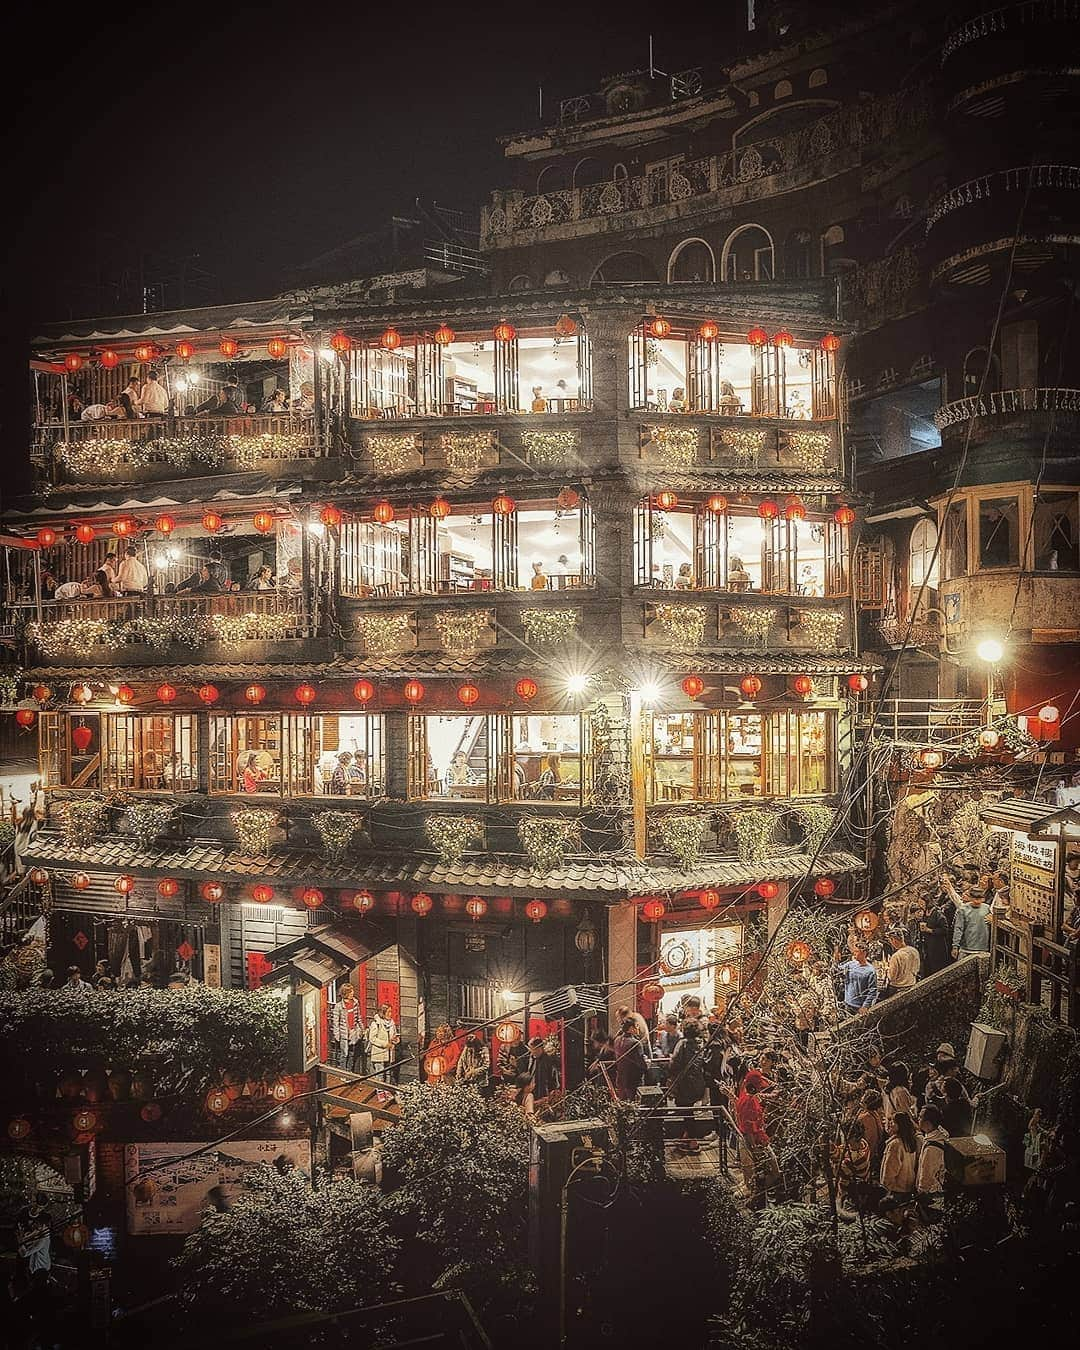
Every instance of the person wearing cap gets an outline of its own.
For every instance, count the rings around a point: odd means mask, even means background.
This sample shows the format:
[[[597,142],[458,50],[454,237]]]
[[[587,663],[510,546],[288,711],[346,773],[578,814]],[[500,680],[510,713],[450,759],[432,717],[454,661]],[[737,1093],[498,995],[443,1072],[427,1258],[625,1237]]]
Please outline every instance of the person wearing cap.
[[[752,1068],[745,1075],[735,1106],[735,1119],[740,1138],[739,1152],[744,1182],[752,1207],[759,1208],[765,1205],[768,1194],[780,1181],[779,1166],[765,1124],[765,1117],[760,1094],[772,1088],[773,1084],[757,1069]]]
[[[844,1004],[847,1015],[852,1016],[873,1005],[878,1001],[878,984],[876,972],[868,957],[868,949],[864,943],[854,943],[852,950],[852,958],[841,964],[839,948],[834,951],[834,968],[842,976]]]
[[[886,986],[883,996],[888,996],[896,992],[913,988],[917,980],[921,964],[918,950],[909,944],[907,931],[900,927],[891,927],[885,935],[891,951],[886,968]]]
[[[944,1106],[947,1099],[945,1085],[949,1081],[960,1083],[960,1065],[952,1043],[945,1042],[940,1045],[935,1053],[934,1063],[930,1067],[925,1097],[927,1104],[933,1104],[940,1109]],[[961,1083],[961,1100],[969,1107],[974,1107],[974,1102]]]
[[[524,1084],[521,1099],[522,1105],[527,1115],[543,1108],[550,1096],[558,1091],[560,1086],[559,1070],[554,1058],[547,1053],[542,1037],[534,1036],[528,1042],[529,1061],[525,1071],[529,1080]]]
[[[954,921],[952,953],[954,960],[961,956],[984,954],[990,951],[990,909],[985,903],[984,895],[977,886],[968,892],[967,902],[958,908]]]

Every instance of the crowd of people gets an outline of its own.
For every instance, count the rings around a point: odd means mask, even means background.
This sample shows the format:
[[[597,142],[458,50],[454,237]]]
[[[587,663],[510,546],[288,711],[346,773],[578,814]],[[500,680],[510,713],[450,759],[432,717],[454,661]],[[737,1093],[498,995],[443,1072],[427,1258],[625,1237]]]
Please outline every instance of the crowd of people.
[[[129,543],[120,550],[108,552],[100,566],[84,579],[62,581],[47,567],[42,569],[40,583],[42,600],[68,602],[87,599],[140,598],[159,592],[163,595],[215,595],[245,592],[256,593],[299,590],[303,584],[300,558],[289,559],[284,569],[277,575],[270,564],[260,564],[243,583],[231,580],[228,565],[220,553],[214,553],[196,562],[191,572],[180,580],[156,584],[135,542]]]
[[[310,383],[302,385],[299,397],[291,401],[288,392],[279,386],[265,393],[258,405],[250,402],[237,377],[229,376],[199,404],[184,404],[180,397],[196,388],[193,380],[177,381],[173,389],[167,388],[158,371],[151,368],[142,379],[133,375],[117,396],[103,403],[83,394],[77,386],[70,388],[67,398],[67,419],[72,422],[135,421],[146,419],[164,419],[170,416],[242,416],[255,414],[278,415],[311,411],[313,403]]]

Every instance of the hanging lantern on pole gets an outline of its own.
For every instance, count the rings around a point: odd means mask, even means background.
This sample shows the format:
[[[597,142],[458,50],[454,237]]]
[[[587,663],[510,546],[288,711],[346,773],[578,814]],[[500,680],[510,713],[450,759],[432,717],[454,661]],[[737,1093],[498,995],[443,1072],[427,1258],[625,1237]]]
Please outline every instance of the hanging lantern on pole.
[[[261,684],[253,683],[246,687],[244,693],[245,700],[253,705],[257,706],[263,702],[266,696],[266,689]]]
[[[252,519],[253,526],[258,533],[266,535],[273,531],[275,523],[275,516],[271,513],[266,511],[256,512]]]
[[[340,356],[346,353],[352,348],[352,340],[346,333],[338,331],[329,340],[329,348]]]
[[[721,903],[721,896],[718,890],[709,888],[700,892],[699,897],[699,903],[704,910],[708,911],[712,911],[718,908]]]
[[[545,918],[548,912],[548,906],[543,900],[535,899],[528,902],[525,907],[525,915],[534,923],[539,923]]]
[[[375,695],[375,687],[369,680],[361,679],[356,681],[353,687],[353,696],[356,701],[362,705],[370,701]]]
[[[648,325],[648,330],[651,336],[659,340],[663,340],[670,334],[672,326],[670,322],[662,316],[656,316]]]
[[[480,692],[477,686],[471,683],[465,683],[460,686],[457,691],[457,698],[464,706],[469,707],[476,703],[480,696]]]
[[[176,879],[169,877],[164,877],[159,880],[156,886],[157,893],[164,898],[170,898],[175,896],[179,893],[180,885]]]
[[[375,906],[375,897],[370,891],[364,890],[360,890],[355,893],[352,898],[352,907],[360,914],[365,914],[370,912]]]
[[[379,338],[380,346],[387,350],[392,351],[396,350],[402,345],[402,339],[400,334],[394,327],[390,326],[385,329]]]
[[[176,357],[180,360],[185,362],[191,359],[195,353],[194,345],[189,340],[181,340],[176,343],[175,350]]]
[[[271,359],[278,360],[282,359],[286,356],[288,349],[288,345],[286,341],[278,336],[270,339],[267,343],[267,352]]]

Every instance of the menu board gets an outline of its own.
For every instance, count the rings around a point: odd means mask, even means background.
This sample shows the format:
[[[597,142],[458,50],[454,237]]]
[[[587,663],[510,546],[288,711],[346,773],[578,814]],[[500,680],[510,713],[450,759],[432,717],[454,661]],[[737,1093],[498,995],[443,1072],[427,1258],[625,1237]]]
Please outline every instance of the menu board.
[[[1031,839],[1014,831],[1012,838],[1010,884],[1010,910],[1012,914],[1035,924],[1053,927],[1057,876],[1057,843]]]
[[[245,1175],[255,1166],[285,1157],[310,1176],[311,1160],[310,1140],[304,1139],[231,1141],[197,1155],[198,1142],[129,1144],[125,1146],[125,1166],[127,1225],[129,1234],[142,1235],[159,1233],[188,1234],[198,1227],[202,1211],[217,1198],[209,1193],[220,1186],[221,1196],[230,1200],[241,1192]]]

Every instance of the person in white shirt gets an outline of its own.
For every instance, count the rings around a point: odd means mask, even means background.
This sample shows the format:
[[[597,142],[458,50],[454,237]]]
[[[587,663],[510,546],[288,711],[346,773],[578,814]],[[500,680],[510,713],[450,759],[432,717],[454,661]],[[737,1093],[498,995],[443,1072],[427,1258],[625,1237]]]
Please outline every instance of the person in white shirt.
[[[919,1153],[916,1172],[916,1194],[920,1212],[924,1219],[928,1222],[941,1215],[933,1209],[942,1199],[945,1187],[945,1163],[944,1144],[950,1136],[942,1124],[941,1112],[936,1106],[929,1104],[923,1108],[919,1118],[919,1126],[922,1136],[922,1143]]]
[[[141,409],[145,415],[156,417],[164,416],[168,412],[169,400],[167,392],[160,382],[156,372],[151,371],[148,375],[140,395],[140,403]]]
[[[96,421],[104,419],[109,416],[107,405],[100,403],[91,403],[83,408],[80,419],[81,421],[88,422]]]
[[[117,570],[116,588],[120,594],[145,594],[149,584],[149,573],[139,558],[136,545],[129,544]]]
[[[396,1055],[396,1048],[401,1040],[388,1003],[380,1006],[368,1029],[368,1044],[373,1073],[385,1082],[390,1082],[391,1065]]]
[[[890,928],[885,936],[891,950],[886,969],[886,995],[915,987],[921,963],[921,959],[917,949],[908,945],[906,932],[899,928]]]

